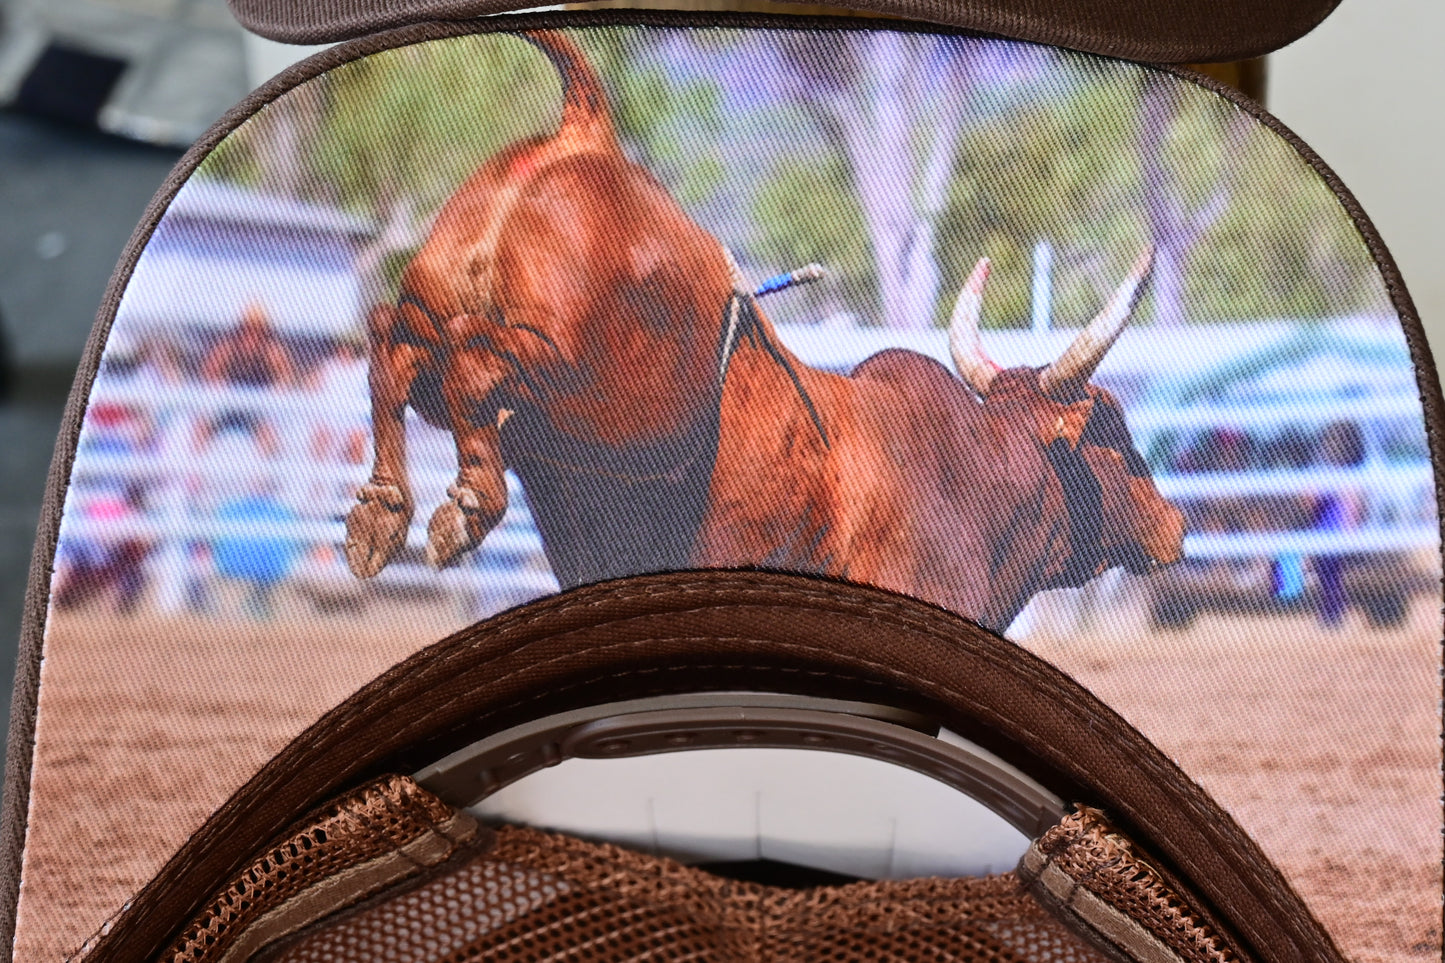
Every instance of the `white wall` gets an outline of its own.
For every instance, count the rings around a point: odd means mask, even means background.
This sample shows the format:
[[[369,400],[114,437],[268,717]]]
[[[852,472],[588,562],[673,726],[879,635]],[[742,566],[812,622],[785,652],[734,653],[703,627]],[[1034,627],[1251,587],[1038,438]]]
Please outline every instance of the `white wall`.
[[[1445,360],[1445,273],[1442,269],[1442,231],[1445,227],[1445,104],[1445,58],[1439,47],[1445,32],[1445,3],[1440,0],[1347,0],[1314,32],[1270,57],[1269,108],[1312,146],[1354,192],[1398,261],[1438,359]]]

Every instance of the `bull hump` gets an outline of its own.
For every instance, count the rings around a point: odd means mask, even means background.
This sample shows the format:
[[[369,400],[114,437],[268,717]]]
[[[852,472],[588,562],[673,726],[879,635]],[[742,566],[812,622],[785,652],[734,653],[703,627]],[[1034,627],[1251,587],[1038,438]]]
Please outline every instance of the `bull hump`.
[[[612,152],[599,149],[593,142],[560,136],[535,149],[511,160],[500,185],[491,189],[491,195],[481,228],[475,232],[468,260],[479,293],[491,294],[496,255],[506,229],[530,188],[548,176],[553,175],[561,163],[591,155],[608,159],[615,158]]]

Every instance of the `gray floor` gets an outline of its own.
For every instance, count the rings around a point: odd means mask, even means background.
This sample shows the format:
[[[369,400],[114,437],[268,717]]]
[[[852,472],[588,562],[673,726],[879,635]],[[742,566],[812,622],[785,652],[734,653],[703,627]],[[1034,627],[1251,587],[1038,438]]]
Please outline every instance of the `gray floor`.
[[[24,593],[36,523],[65,398],[111,272],[147,203],[180,155],[100,135],[0,112],[0,315],[14,370],[11,396],[0,403],[0,677],[0,696],[6,721]]]

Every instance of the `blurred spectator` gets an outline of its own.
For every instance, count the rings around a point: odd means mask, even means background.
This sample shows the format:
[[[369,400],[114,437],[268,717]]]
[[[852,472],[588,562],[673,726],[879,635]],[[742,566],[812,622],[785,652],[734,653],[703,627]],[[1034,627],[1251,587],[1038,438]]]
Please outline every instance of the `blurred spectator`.
[[[137,377],[152,385],[173,385],[185,381],[185,371],[178,347],[170,340],[160,337],[149,337],[141,345]]]
[[[345,337],[336,342],[330,355],[317,368],[309,382],[309,387],[326,398],[327,403],[338,407],[355,404],[355,412],[347,417],[317,423],[311,443],[311,454],[317,459],[355,465],[365,463],[369,426],[368,407],[369,403],[368,364],[363,342],[359,338]]]
[[[133,535],[115,536],[113,529],[130,519],[140,519],[143,514],[143,493],[140,486],[133,483],[122,488],[108,487],[88,499],[79,507],[80,533],[70,534],[60,543],[57,555],[55,604],[62,609],[73,608],[89,602],[114,589],[115,611],[124,614],[133,613],[144,593],[146,582],[144,563],[153,546],[148,539]],[[84,530],[91,525],[112,529],[109,539]]]
[[[1296,426],[1290,425],[1264,445],[1262,461],[1265,468],[1292,471],[1302,470],[1310,466],[1314,459],[1313,445],[1309,436],[1305,431]]]
[[[1244,473],[1259,470],[1259,460],[1269,456],[1256,440],[1243,430],[1230,427],[1216,427],[1200,433],[1172,462],[1173,469],[1181,474]],[[1269,530],[1273,525],[1271,514],[1274,505],[1256,498],[1233,495],[1194,500],[1186,509],[1190,531],[1219,534]],[[1278,592],[1280,571],[1274,559],[1245,556],[1241,557],[1221,556],[1197,564],[1213,569],[1243,587],[1257,587],[1265,591]]]
[[[128,405],[105,402],[93,405],[86,413],[86,433],[82,450],[90,454],[131,454],[146,450],[153,434],[148,415]]]
[[[113,334],[104,355],[103,368],[108,385],[148,387],[181,383],[184,375],[176,346],[167,340],[153,335],[137,343],[133,338],[123,334]]]
[[[188,515],[222,519],[227,511],[244,502],[257,487],[258,468],[264,478],[268,471],[264,466],[276,453],[274,433],[266,423],[258,420],[252,426],[225,416],[199,426],[191,457],[203,470],[189,479],[185,496]],[[216,608],[211,575],[213,571],[246,581],[238,566],[244,568],[245,562],[237,562],[238,553],[244,554],[249,543],[243,539],[196,540],[187,546],[187,581],[184,593],[187,607],[195,612],[214,612]],[[248,593],[247,606],[255,616],[265,607],[270,591],[252,591]],[[223,543],[230,545],[228,559],[234,570],[222,571],[221,559]],[[227,466],[218,473],[214,466]]]
[[[296,383],[295,367],[287,349],[275,332],[263,307],[254,303],[247,306],[237,327],[219,340],[207,355],[201,367],[202,379],[208,382],[260,388],[288,387]]]
[[[196,452],[214,460],[233,456],[228,452],[242,446],[254,458],[271,460],[279,454],[280,442],[277,434],[270,423],[251,413],[231,411],[200,427],[194,445]]]
[[[1308,433],[1292,424],[1270,440],[1263,448],[1264,467],[1275,471],[1296,472],[1309,468],[1315,459],[1314,446]],[[1297,602],[1303,599],[1307,588],[1305,555],[1291,551],[1279,554],[1272,562],[1272,590],[1275,597],[1284,602]],[[1276,499],[1273,512],[1275,526],[1289,530],[1305,530],[1313,525],[1314,497],[1307,493],[1298,493]]]
[[[1229,428],[1216,428],[1201,434],[1173,460],[1172,469],[1180,474],[1192,474],[1204,472],[1226,472],[1247,470],[1252,462],[1254,453],[1254,443],[1248,435],[1241,431]]]
[[[1328,628],[1342,625],[1348,605],[1345,577],[1347,562],[1346,556],[1338,554],[1316,556],[1312,562],[1320,585],[1320,621]],[[1345,531],[1358,527],[1363,519],[1364,503],[1360,493],[1353,489],[1335,488],[1317,496],[1314,521],[1317,529],[1324,531]],[[1360,427],[1353,422],[1336,422],[1325,429],[1320,438],[1321,455],[1326,465],[1337,468],[1355,467],[1363,463],[1365,455],[1364,439]]]
[[[340,338],[335,342],[331,352],[317,368],[308,384],[313,390],[337,397],[353,397],[365,400],[368,396],[368,366],[363,342],[359,337],[350,336]]]
[[[296,520],[296,515],[267,493],[253,493],[227,502],[219,508],[216,518],[222,522],[234,524],[243,533],[218,537],[211,548],[216,570],[221,575],[243,583],[246,589],[245,608],[251,617],[262,621],[273,616],[273,598],[276,587],[287,577],[298,553],[298,547],[293,541],[264,532],[264,528]]]
[[[288,350],[276,333],[264,308],[254,303],[247,306],[237,327],[219,340],[208,353],[201,366],[201,378],[209,383],[257,389],[289,388],[296,383],[296,370]],[[233,409],[223,413],[203,429],[200,443],[203,447],[212,436],[223,434],[233,428],[251,432],[271,455],[277,447],[274,429],[252,410]]]

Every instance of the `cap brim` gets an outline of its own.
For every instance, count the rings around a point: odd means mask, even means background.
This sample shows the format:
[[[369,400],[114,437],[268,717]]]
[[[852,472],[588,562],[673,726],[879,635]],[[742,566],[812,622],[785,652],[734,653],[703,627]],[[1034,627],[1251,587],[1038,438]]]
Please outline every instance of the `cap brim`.
[[[966,620],[907,598],[855,586],[767,573],[695,572],[633,579],[576,590],[505,613],[422,651],[377,678],[293,741],[212,817],[106,928],[90,949],[91,957],[119,963],[149,959],[177,935],[171,930],[244,865],[257,841],[275,837],[320,802],[381,773],[412,771],[491,733],[557,712],[663,693],[741,689],[872,700],[927,714],[989,749],[1053,790],[1109,810],[1116,824],[1153,855],[1177,892],[1190,893],[1215,931],[1227,935],[1245,960],[1342,959],[1334,944],[1252,840],[1175,765],[1112,710],[1063,673]]]
[[[1262,55],[1290,43],[1311,30],[1338,5],[1339,0],[1279,0],[1269,5],[1243,0],[939,0],[851,0],[848,10],[913,19],[1134,60],[1163,63],[1229,61]],[[521,0],[229,0],[233,11],[243,25],[264,37],[288,43],[324,43],[350,39],[385,29],[430,20],[461,19],[531,8],[536,4]],[[632,0],[598,6],[815,13],[829,8],[799,3],[746,0],[739,2],[670,2],[666,0]]]

